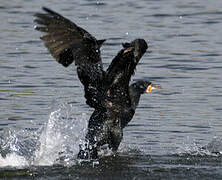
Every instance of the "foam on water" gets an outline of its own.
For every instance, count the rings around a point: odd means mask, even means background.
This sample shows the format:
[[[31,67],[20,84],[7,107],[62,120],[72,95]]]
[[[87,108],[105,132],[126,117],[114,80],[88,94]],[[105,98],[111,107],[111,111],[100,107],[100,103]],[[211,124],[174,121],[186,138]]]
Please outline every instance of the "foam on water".
[[[40,130],[34,132],[26,130],[13,129],[9,129],[4,131],[1,137],[0,146],[0,167],[9,166],[15,166],[17,167],[33,165],[36,166],[49,166],[55,164],[62,164],[68,166],[76,163],[76,156],[78,152],[79,148],[79,144],[83,142],[87,129],[88,117],[85,113],[79,113],[78,109],[73,107],[70,105],[61,105],[58,110],[52,111],[47,122]]]
[[[22,156],[20,156],[13,152],[14,153],[7,154],[5,158],[0,155],[0,167],[8,167],[6,166],[15,167],[24,167],[29,165],[29,162]]]

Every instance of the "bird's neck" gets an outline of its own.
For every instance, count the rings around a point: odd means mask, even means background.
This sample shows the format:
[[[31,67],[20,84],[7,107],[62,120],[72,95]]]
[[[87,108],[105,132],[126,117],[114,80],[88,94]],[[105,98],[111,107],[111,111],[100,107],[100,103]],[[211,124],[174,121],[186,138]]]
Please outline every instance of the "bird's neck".
[[[141,94],[137,91],[136,90],[134,87],[130,86],[129,91],[129,93],[131,101],[131,107],[135,110],[137,107],[138,106]]]

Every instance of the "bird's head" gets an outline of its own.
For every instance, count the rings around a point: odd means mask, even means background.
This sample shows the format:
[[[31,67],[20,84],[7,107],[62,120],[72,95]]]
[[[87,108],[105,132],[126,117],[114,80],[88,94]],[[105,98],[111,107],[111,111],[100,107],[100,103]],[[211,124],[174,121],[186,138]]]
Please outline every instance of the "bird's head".
[[[141,80],[139,81],[138,81],[132,84],[131,87],[133,90],[140,94],[149,93],[154,89],[158,89],[162,88],[162,86],[158,84],[153,84],[149,81],[145,81]]]

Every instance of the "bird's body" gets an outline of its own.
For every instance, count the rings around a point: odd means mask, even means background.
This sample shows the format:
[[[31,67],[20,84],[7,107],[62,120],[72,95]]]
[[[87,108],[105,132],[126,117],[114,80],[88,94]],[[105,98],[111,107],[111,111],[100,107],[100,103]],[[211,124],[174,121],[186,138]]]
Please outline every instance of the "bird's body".
[[[129,86],[131,77],[134,73],[136,66],[148,47],[144,39],[137,39],[129,43],[123,44],[123,49],[120,50],[117,55],[112,61],[110,65],[106,71],[103,70],[103,66],[100,54],[100,48],[105,40],[98,40],[91,35],[86,31],[61,15],[47,8],[42,9],[47,13],[35,13],[36,18],[35,22],[39,24],[36,29],[45,33],[41,38],[44,42],[49,51],[56,60],[64,66],[67,67],[74,61],[77,68],[77,73],[80,80],[84,87],[86,102],[90,107],[94,108],[94,111],[89,120],[88,128],[88,132],[86,136],[87,146],[80,149],[78,157],[83,159],[88,158],[97,158],[97,152],[98,148],[107,143],[111,149],[115,152],[118,148],[123,136],[123,129],[133,117],[134,113],[139,101],[140,95],[144,93],[147,88],[151,83],[147,81],[137,82]]]

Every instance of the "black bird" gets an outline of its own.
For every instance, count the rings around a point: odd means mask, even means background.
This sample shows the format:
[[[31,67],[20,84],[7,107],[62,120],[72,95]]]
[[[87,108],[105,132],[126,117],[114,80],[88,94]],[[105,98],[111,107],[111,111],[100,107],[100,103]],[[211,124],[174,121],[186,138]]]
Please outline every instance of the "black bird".
[[[100,48],[105,40],[98,40],[85,30],[61,15],[47,8],[43,7],[44,13],[36,13],[35,15],[36,19],[34,21],[40,26],[36,26],[35,29],[45,33],[41,38],[44,42],[45,45],[54,58],[65,67],[67,67],[74,61],[77,68],[77,73],[80,80],[84,87],[86,102],[89,106],[95,109],[89,120],[88,131],[86,137],[86,144],[84,147],[80,147],[78,157],[82,159],[93,159],[98,158],[97,150],[106,143],[113,152],[117,151],[123,135],[123,129],[133,117],[136,108],[139,102],[140,95],[146,92],[150,92],[154,88],[160,88],[160,85],[152,85],[152,83],[148,81],[139,81],[129,86],[130,80],[140,59],[146,51],[148,47],[144,39],[137,39],[129,43],[122,44],[123,48],[118,53],[111,63],[106,71],[103,70],[103,66],[100,54]]]

